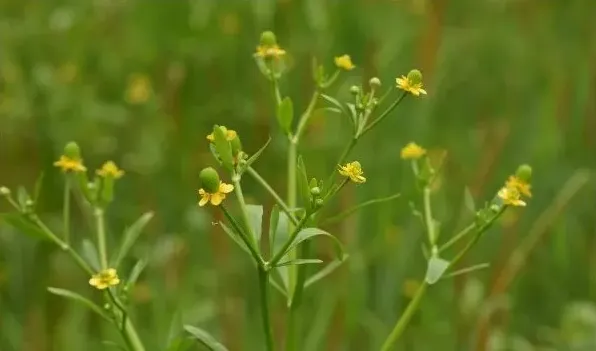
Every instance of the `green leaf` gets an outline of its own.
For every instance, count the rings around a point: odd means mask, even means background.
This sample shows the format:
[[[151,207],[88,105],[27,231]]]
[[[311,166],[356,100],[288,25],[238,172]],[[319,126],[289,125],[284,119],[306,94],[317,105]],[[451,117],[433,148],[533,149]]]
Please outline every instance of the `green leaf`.
[[[292,100],[288,97],[284,97],[277,108],[277,119],[279,124],[282,129],[286,134],[290,134],[292,125],[293,117],[293,105]]]
[[[34,190],[34,194],[33,201],[35,205],[37,205],[43,184],[44,177],[44,173],[42,171],[38,177],[35,183]]]
[[[276,281],[274,280],[273,275],[270,275],[269,283],[277,290],[286,298],[288,297],[287,294],[286,290]]]
[[[306,169],[302,156],[299,156],[297,163],[297,180],[299,192],[302,202],[306,210],[310,212],[311,206],[311,197],[309,183],[307,176]]]
[[[271,138],[269,137],[266,143],[256,152],[249,158],[248,159],[246,164],[246,168],[250,167],[261,155],[263,152],[267,147],[271,141]]]
[[[222,129],[219,126],[215,125],[213,129],[214,139],[215,148],[225,168],[232,172],[234,168],[234,164],[232,152],[231,145]]]
[[[330,96],[325,94],[321,94],[321,97],[332,104],[342,113],[348,114],[346,110],[344,105],[334,98]]]
[[[244,242],[240,237],[240,234],[228,227],[222,222],[220,221],[219,223],[224,230],[224,231],[232,240],[238,244],[240,248],[250,255],[252,255],[252,254]]]
[[[297,259],[293,260],[281,262],[275,265],[275,267],[287,266],[294,265],[313,264],[316,264],[323,263],[323,261],[319,259]]]
[[[335,237],[322,229],[316,228],[304,228],[299,232],[294,240],[285,253],[289,252],[291,250],[299,245],[303,242],[318,236],[324,236],[329,238],[333,241],[338,259],[342,259],[343,261],[344,253],[343,246],[339,240]]]
[[[27,201],[31,199],[25,187],[21,186],[20,185],[17,189],[17,201],[21,209],[25,209],[27,204]]]
[[[228,349],[220,343],[211,335],[207,332],[202,329],[189,325],[185,325],[184,328],[186,331],[196,338],[198,342],[212,351],[228,351]]]
[[[88,239],[83,239],[82,244],[82,255],[86,262],[90,265],[93,270],[98,271],[100,266],[98,252],[93,242]]]
[[[334,260],[328,264],[326,266],[306,280],[304,287],[306,288],[312,285],[318,281],[322,279],[333,272],[339,267],[343,264],[348,257],[348,255],[344,255],[341,260]]]
[[[112,267],[118,268],[122,261],[127,255],[130,250],[150,220],[153,218],[154,214],[153,212],[146,212],[141,216],[128,228],[124,231],[122,241],[120,247],[116,256],[112,260]]]
[[[260,243],[262,232],[263,206],[259,205],[255,205],[247,204],[246,207],[248,214],[248,220],[256,243]]]
[[[38,239],[40,238],[42,239],[49,240],[49,239],[45,232],[36,225],[32,223],[20,213],[8,213],[0,215],[0,219],[17,230],[23,233],[31,236]]]
[[[476,213],[476,207],[474,199],[469,188],[465,186],[464,195],[464,202],[466,209],[472,213]]]
[[[279,207],[276,203],[272,208],[269,221],[269,238],[270,254],[273,255],[276,238],[277,228],[279,221],[279,213],[280,215]]]
[[[76,293],[69,290],[50,287],[46,289],[51,293],[77,302],[85,306],[98,315],[110,322],[112,322],[112,320],[108,314],[100,307],[88,299]]]
[[[166,349],[166,351],[182,351],[187,350],[192,346],[191,344],[191,340],[183,336],[177,336],[171,340]]]
[[[280,211],[278,214],[277,224],[275,227],[275,232],[273,236],[273,241],[270,242],[270,246],[273,253],[278,252],[283,247],[284,243],[288,240],[289,236],[289,229],[290,221],[286,213]],[[284,292],[287,297],[287,292],[289,289],[289,282],[288,271],[289,267],[278,267],[277,271],[281,279],[282,283],[284,287]]]
[[[110,347],[121,350],[126,351],[128,349],[119,344],[115,342],[107,340],[103,340],[105,341],[102,341],[102,344],[108,347]]]
[[[128,279],[125,284],[129,287],[131,287],[135,285],[139,277],[147,265],[147,260],[145,259],[139,259],[135,264],[132,269]]]
[[[432,256],[428,262],[428,266],[425,278],[426,282],[431,285],[436,283],[443,275],[449,267],[450,262],[441,258],[437,256]]]
[[[455,277],[456,276],[465,274],[477,271],[491,267],[489,263],[481,263],[483,264],[479,264],[467,267],[453,272],[443,276],[443,279]]]

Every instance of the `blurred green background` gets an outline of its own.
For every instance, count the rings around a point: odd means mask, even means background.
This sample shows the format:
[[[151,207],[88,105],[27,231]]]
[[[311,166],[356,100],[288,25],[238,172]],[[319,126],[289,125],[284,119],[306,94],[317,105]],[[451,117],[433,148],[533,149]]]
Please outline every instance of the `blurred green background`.
[[[402,311],[425,268],[420,250],[423,228],[411,212],[409,202],[420,203],[407,164],[399,159],[399,149],[412,139],[433,151],[446,150],[449,155],[434,203],[444,239],[471,219],[463,204],[465,185],[479,204],[489,199],[521,162],[534,166],[533,193],[527,208],[510,212],[484,237],[465,264],[492,262],[491,268],[445,282],[430,289],[398,349],[405,350],[575,350],[596,350],[596,189],[588,174],[596,165],[596,2],[589,0],[558,1],[530,0],[256,0],[252,1],[180,0],[0,0],[0,185],[31,188],[40,172],[45,175],[39,212],[52,228],[61,228],[62,175],[52,166],[67,141],[76,140],[82,147],[86,164],[92,169],[111,158],[128,172],[117,186],[117,202],[108,209],[110,246],[114,246],[125,226],[150,209],[157,215],[134,249],[134,256],[151,259],[132,295],[135,321],[148,350],[162,350],[184,322],[210,331],[232,350],[263,350],[255,271],[246,257],[212,221],[222,218],[214,209],[197,209],[198,170],[213,163],[204,137],[216,122],[239,131],[247,152],[254,152],[272,135],[272,143],[256,166],[280,193],[285,193],[285,141],[274,121],[269,84],[261,77],[252,57],[261,30],[273,29],[290,56],[290,70],[281,84],[283,94],[291,96],[297,108],[304,109],[313,88],[310,64],[313,55],[332,69],[334,56],[349,53],[358,68],[341,76],[329,93],[347,101],[349,86],[379,75],[385,88],[394,85],[394,78],[416,67],[422,70],[428,97],[407,100],[358,145],[353,157],[361,161],[369,182],[343,191],[336,207],[345,209],[356,202],[401,192],[403,197],[384,206],[371,207],[329,230],[344,242],[351,257],[340,269],[307,292],[302,350],[376,350]],[[105,350],[102,339],[120,340],[114,329],[85,310],[46,292],[47,285],[71,289],[98,301],[100,296],[87,283],[88,278],[57,249],[0,224],[0,351]],[[310,173],[320,177],[330,172],[351,131],[346,119],[334,114],[316,114],[300,148]],[[285,309],[282,297],[273,290],[273,325],[279,345],[284,334]],[[248,178],[244,188],[251,203],[273,204],[267,195]],[[73,234],[81,240],[93,233],[78,211]],[[324,244],[317,256],[331,257]],[[0,211],[9,211],[7,204],[0,202]]]

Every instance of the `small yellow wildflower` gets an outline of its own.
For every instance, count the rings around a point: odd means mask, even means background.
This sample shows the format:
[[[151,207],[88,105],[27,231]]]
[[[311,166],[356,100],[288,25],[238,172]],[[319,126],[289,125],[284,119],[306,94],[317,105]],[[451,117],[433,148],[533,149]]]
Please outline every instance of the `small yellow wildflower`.
[[[236,131],[227,129],[226,127],[222,126],[221,125],[222,130],[223,130],[227,140],[230,141],[234,140],[237,136],[237,135]],[[213,132],[206,137],[210,142],[214,142],[215,138]]]
[[[142,104],[148,101],[152,93],[151,83],[148,77],[144,75],[139,74],[135,74],[130,77],[129,82],[126,93],[126,99],[128,103],[133,104]]]
[[[521,198],[521,193],[516,189],[518,188],[505,186],[499,190],[498,195],[503,201],[504,204],[509,205],[522,207],[527,205]]]
[[[96,173],[100,176],[105,178],[106,177],[110,176],[115,179],[121,178],[124,174],[125,173],[123,170],[119,169],[117,165],[112,161],[108,161],[103,164],[102,168],[96,171]]]
[[[198,191],[199,195],[201,198],[199,202],[199,206],[203,206],[209,202],[215,206],[219,206],[225,198],[226,194],[230,193],[234,190],[234,186],[220,181],[217,192],[213,193],[209,193],[202,188]]]
[[[530,184],[516,176],[510,176],[507,181],[505,186],[508,188],[514,188],[522,195],[527,197],[531,197],[531,189],[530,191],[531,186]]]
[[[338,57],[335,57],[334,61],[336,66],[347,71],[349,71],[355,68],[355,65],[352,63],[351,58],[349,55],[346,54]]]
[[[415,143],[414,142],[410,142],[404,147],[402,149],[400,154],[402,159],[418,159],[426,154],[426,150]]]
[[[105,289],[109,287],[118,285],[120,282],[116,269],[110,268],[102,271],[92,276],[89,282],[90,285],[100,290]]]
[[[403,75],[399,78],[396,78],[396,83],[397,87],[416,96],[422,94],[426,95],[428,93],[421,87],[423,86],[422,81],[422,74],[417,70],[413,70],[408,73],[407,77]]]
[[[64,172],[72,171],[75,172],[84,172],[86,171],[86,167],[82,164],[82,160],[80,159],[74,159],[64,155],[62,155],[59,160],[54,162],[54,166],[61,168]]]
[[[347,163],[347,164],[343,166],[339,165],[339,172],[342,176],[346,176],[352,181],[356,183],[362,183],[366,182],[366,178],[363,176],[363,172],[360,163],[357,161]]]
[[[277,59],[286,55],[286,51],[285,50],[280,48],[277,44],[272,44],[274,45],[258,45],[255,54],[255,56],[263,58],[275,58]]]

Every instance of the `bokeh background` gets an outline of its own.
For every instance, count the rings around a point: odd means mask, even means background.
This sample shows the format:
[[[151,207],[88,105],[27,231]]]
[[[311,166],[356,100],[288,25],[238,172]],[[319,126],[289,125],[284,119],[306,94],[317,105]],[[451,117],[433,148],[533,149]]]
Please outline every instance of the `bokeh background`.
[[[533,193],[528,207],[508,213],[482,240],[465,264],[492,262],[489,269],[443,282],[430,290],[400,345],[401,350],[513,350],[596,350],[596,190],[590,175],[596,164],[596,2],[588,0],[554,1],[522,0],[257,0],[253,1],[179,0],[0,0],[0,186],[32,188],[40,172],[45,174],[39,212],[52,228],[60,229],[63,177],[52,165],[68,140],[81,144],[87,166],[94,168],[111,158],[128,172],[117,188],[117,202],[108,209],[110,246],[114,246],[125,227],[147,210],[157,214],[132,253],[137,257],[148,257],[150,263],[132,294],[135,320],[149,350],[165,350],[169,338],[179,333],[181,323],[195,324],[211,332],[232,350],[263,350],[255,275],[248,259],[213,222],[222,216],[216,210],[196,208],[197,174],[202,167],[214,164],[204,138],[215,122],[239,131],[246,150],[255,152],[271,135],[273,142],[256,166],[280,193],[285,193],[285,141],[274,121],[270,89],[251,59],[261,30],[273,29],[290,56],[290,69],[281,86],[284,95],[292,96],[296,108],[304,108],[313,88],[310,65],[313,55],[332,69],[333,57],[348,52],[358,68],[341,76],[328,93],[346,101],[349,87],[378,75],[386,88],[411,68],[421,68],[429,95],[419,99],[406,99],[392,115],[358,145],[354,155],[362,164],[369,182],[344,190],[337,204],[337,210],[368,199],[402,192],[399,200],[368,209],[328,229],[345,243],[351,259],[338,270],[307,292],[302,350],[377,350],[408,301],[425,268],[420,249],[424,229],[411,212],[409,203],[420,204],[407,164],[399,159],[399,149],[413,139],[435,153],[447,151],[444,175],[434,195],[437,216],[442,222],[443,239],[470,220],[463,201],[466,185],[478,204],[489,199],[521,162],[534,167]],[[88,278],[51,244],[38,241],[0,223],[0,351],[105,350],[102,340],[119,338],[112,328],[72,303],[48,294],[47,285],[71,289],[96,300],[100,295],[87,285]],[[316,113],[300,148],[311,174],[321,176],[332,170],[351,128],[339,115]],[[278,342],[282,339],[285,313],[283,299],[274,291],[273,323]],[[272,200],[249,179],[244,186],[250,202],[272,206]],[[93,234],[80,212],[76,212],[74,236],[81,239]],[[325,258],[331,254],[323,244],[318,255]]]

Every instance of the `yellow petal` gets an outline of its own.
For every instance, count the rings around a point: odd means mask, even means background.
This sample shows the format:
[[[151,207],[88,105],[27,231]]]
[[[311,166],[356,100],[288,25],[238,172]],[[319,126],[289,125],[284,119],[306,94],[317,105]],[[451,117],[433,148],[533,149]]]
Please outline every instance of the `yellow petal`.
[[[204,205],[208,203],[210,199],[210,195],[208,194],[204,194],[201,198],[199,202],[199,206],[203,207]]]
[[[211,194],[211,204],[215,206],[216,206],[220,205],[223,200],[224,198],[225,200],[225,194],[223,193],[218,193],[220,192],[213,194]]]
[[[233,191],[234,190],[234,186],[233,185],[221,182],[219,186],[219,192],[224,193],[229,193]]]
[[[418,89],[421,94],[427,95],[427,93],[425,89],[421,88]]]

